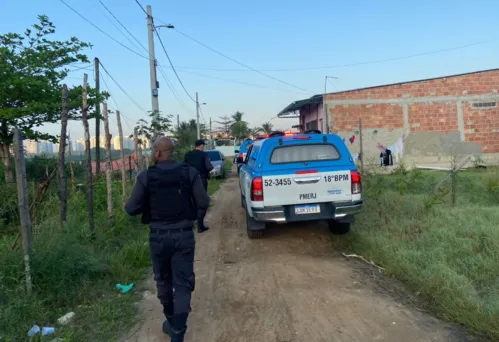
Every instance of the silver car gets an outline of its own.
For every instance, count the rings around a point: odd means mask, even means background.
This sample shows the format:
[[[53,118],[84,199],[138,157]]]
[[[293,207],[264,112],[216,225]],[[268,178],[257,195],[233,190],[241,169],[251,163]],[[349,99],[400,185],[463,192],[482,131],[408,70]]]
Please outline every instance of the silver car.
[[[211,177],[221,178],[225,178],[226,174],[226,172],[224,163],[224,157],[220,151],[218,150],[204,150],[206,151],[203,151],[207,153],[211,163],[213,167],[213,169],[210,173]]]

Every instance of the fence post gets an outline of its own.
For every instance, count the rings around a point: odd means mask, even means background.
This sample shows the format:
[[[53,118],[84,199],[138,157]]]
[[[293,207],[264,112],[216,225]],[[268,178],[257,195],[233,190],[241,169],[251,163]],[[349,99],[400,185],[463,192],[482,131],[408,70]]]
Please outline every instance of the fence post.
[[[31,220],[29,210],[29,199],[27,189],[27,183],[25,165],[23,140],[21,131],[16,127],[14,130],[14,147],[15,165],[17,189],[19,213],[21,226],[20,225],[24,256],[25,278],[27,295],[31,295],[32,291],[32,283],[30,266],[31,246]]]
[[[89,126],[87,113],[88,109],[87,96],[87,88],[88,76],[85,72],[83,83],[83,92],[82,115],[82,119],[84,128],[85,142],[85,150],[87,166],[86,168],[87,184],[87,195],[86,193],[87,200],[88,212],[89,224],[89,228],[91,236],[93,237],[95,228],[94,222],[93,201],[93,177],[92,173],[91,152],[89,130]]]
[[[62,229],[67,218],[67,204],[68,200],[67,191],[67,179],[65,165],[65,153],[67,141],[66,133],[67,129],[68,117],[68,89],[66,84],[63,84],[62,89],[61,117],[61,133],[59,142],[58,161],[59,185],[59,197],[61,202],[60,215],[60,224]]]
[[[107,104],[105,101],[103,104],[104,118],[105,140],[105,147],[106,169],[106,178],[107,200],[107,207],[108,221],[110,225],[113,219],[112,206],[112,180],[111,151],[111,135],[109,129],[109,117]]]
[[[362,124],[362,120],[363,119],[359,118],[359,136],[360,148],[359,153],[361,165],[361,169],[360,171],[363,176],[364,174],[364,162],[363,145],[363,141]]]
[[[124,148],[123,144],[124,144],[123,134],[120,115],[120,113],[118,110],[116,111],[117,119],[118,130],[120,145],[121,169],[122,183],[122,201],[124,207],[126,203],[126,178],[125,163]]]

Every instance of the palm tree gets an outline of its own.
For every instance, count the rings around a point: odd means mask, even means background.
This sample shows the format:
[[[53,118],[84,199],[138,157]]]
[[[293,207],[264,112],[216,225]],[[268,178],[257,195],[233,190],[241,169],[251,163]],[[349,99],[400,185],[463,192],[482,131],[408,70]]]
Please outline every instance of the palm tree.
[[[234,137],[240,138],[248,135],[249,131],[247,122],[243,120],[243,117],[244,113],[238,111],[234,114],[233,114],[231,118],[232,118],[233,122],[231,126],[231,132]]]
[[[273,128],[273,124],[269,121],[262,123],[262,131],[266,134],[270,134],[272,132]]]
[[[187,147],[192,146],[197,138],[197,125],[195,119],[192,119],[188,121],[182,121],[179,125],[175,130],[175,136],[177,143],[179,147]],[[206,134],[207,130],[205,124],[200,124],[200,132],[202,136]]]
[[[262,128],[258,127],[253,127],[255,128],[250,128],[248,131],[248,135],[253,137],[257,135],[262,132]]]

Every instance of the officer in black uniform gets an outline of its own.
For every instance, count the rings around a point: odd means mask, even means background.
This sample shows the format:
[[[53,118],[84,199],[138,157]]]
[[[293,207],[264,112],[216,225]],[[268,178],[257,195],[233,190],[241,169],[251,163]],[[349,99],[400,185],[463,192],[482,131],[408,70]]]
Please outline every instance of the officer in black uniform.
[[[204,151],[205,145],[205,141],[201,139],[195,141],[195,149],[185,154],[184,162],[198,171],[202,182],[207,192],[208,184],[208,180],[210,173],[213,168],[208,156]],[[198,232],[202,233],[208,230],[210,228],[204,225],[204,219],[205,215],[201,212],[197,219],[198,223]]]
[[[163,306],[166,319],[163,325],[163,331],[171,337],[171,342],[182,342],[187,328],[187,320],[190,310],[191,295],[195,287],[195,277],[193,269],[195,248],[195,241],[193,229],[193,223],[199,213],[204,215],[209,205],[210,200],[197,170],[186,165],[173,161],[174,149],[173,143],[169,138],[161,137],[153,143],[153,160],[155,164],[146,171],[139,174],[131,195],[125,207],[128,214],[133,216],[142,214],[142,222],[150,225],[150,249],[159,300]]]

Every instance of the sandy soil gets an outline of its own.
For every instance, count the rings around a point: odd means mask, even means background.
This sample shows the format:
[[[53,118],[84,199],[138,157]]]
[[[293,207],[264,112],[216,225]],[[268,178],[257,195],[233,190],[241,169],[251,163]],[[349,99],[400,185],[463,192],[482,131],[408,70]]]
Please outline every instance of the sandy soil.
[[[240,342],[247,341],[264,342],[277,341],[281,342],[384,341],[394,342],[439,341],[471,341],[461,329],[442,322],[404,303],[404,295],[391,289],[390,281],[381,276],[371,277],[379,271],[358,261],[347,260],[331,247],[332,236],[324,225],[316,224],[279,225],[271,227],[263,240],[249,240],[246,235],[244,210],[240,207],[238,179],[232,175],[214,196],[215,203],[208,216],[210,231],[197,237],[196,266],[196,289],[194,293],[186,341],[217,342]],[[163,318],[155,287],[152,277],[147,283],[144,298],[139,304],[143,320],[124,338],[123,342],[170,341],[161,331]]]

